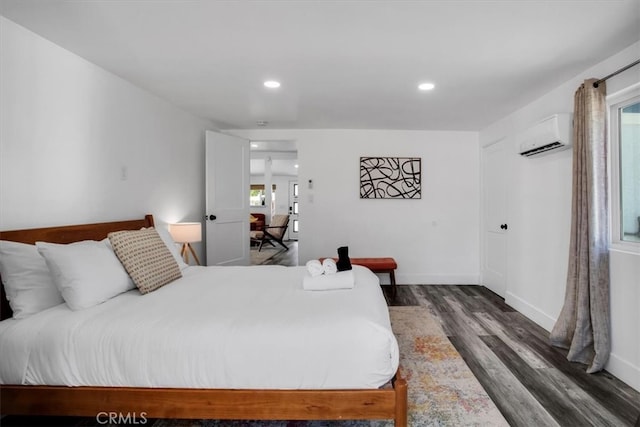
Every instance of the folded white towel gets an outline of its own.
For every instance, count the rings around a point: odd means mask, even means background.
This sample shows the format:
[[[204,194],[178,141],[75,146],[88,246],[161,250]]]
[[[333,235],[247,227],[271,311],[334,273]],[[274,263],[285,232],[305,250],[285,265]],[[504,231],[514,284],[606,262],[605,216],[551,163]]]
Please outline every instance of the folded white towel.
[[[303,289],[310,291],[335,290],[342,289],[353,289],[355,282],[355,278],[352,270],[350,270],[328,275],[325,274],[313,277],[309,275],[305,275],[303,282]]]
[[[338,271],[336,263],[332,258],[325,258],[322,263],[322,266],[326,275],[329,275],[336,274]]]
[[[324,272],[324,268],[320,262],[319,260],[313,259],[315,260],[311,260],[306,263],[306,267],[309,274],[313,277],[315,277],[323,274]]]

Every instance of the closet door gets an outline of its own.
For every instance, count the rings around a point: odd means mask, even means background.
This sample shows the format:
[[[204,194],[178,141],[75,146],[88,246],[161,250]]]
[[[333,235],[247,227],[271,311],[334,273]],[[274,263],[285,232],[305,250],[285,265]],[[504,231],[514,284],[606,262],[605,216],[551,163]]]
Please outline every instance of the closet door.
[[[482,263],[481,280],[482,284],[500,296],[505,297],[506,290],[507,254],[507,235],[508,231],[507,212],[507,166],[506,143],[504,139],[483,148],[482,153],[482,197],[483,201],[482,212]]]

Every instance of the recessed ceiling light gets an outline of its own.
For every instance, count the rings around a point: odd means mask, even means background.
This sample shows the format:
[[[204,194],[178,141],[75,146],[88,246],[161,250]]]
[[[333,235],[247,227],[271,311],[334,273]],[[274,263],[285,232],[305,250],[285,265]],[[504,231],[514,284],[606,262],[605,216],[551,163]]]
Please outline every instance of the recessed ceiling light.
[[[419,90],[426,91],[431,90],[435,88],[435,85],[432,83],[422,83],[418,85]]]
[[[294,168],[299,168],[299,166],[300,165],[296,164],[295,163]]]
[[[258,144],[256,143],[251,143],[251,147],[254,148],[258,148]]]
[[[264,86],[268,88],[277,88],[281,86],[280,82],[271,80],[270,81],[266,81],[264,82]]]

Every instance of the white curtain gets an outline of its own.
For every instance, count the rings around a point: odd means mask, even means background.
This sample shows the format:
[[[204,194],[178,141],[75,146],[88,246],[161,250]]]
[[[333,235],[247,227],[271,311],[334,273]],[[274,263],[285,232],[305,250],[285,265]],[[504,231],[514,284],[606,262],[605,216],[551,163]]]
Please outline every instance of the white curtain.
[[[606,88],[604,82],[594,89],[592,79],[584,82],[576,91],[574,112],[572,218],[571,236],[568,271],[564,305],[550,336],[552,345],[568,349],[568,360],[587,364],[589,374],[602,370],[608,359],[610,351],[610,342],[608,226],[606,107]]]

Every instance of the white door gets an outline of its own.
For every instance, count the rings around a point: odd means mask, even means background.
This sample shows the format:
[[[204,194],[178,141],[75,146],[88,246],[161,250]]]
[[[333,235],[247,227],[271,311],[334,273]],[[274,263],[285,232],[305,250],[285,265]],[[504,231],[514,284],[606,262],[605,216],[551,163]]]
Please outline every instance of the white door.
[[[504,297],[506,292],[507,253],[507,234],[508,229],[507,216],[507,189],[506,185],[507,173],[506,143],[503,139],[482,149],[482,184],[483,204],[482,239],[483,243],[482,260],[482,284],[500,296]]]
[[[299,220],[299,190],[298,181],[289,181],[289,213],[290,217],[288,229],[288,239],[293,240],[298,240]]]
[[[206,131],[206,243],[207,265],[250,265],[249,244],[249,195],[250,184],[249,141],[238,137],[211,131]]]

